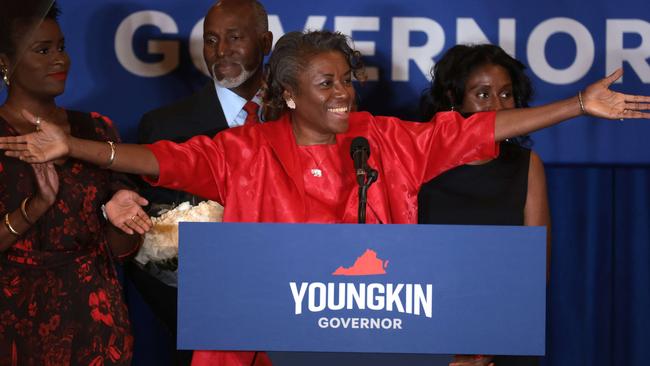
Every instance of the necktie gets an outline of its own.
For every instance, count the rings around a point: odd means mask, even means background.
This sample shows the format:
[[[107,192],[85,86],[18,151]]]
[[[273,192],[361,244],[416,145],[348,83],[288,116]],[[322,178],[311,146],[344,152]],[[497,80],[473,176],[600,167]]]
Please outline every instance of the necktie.
[[[243,109],[247,112],[247,116],[245,120],[244,125],[255,124],[259,123],[258,113],[259,105],[253,101],[249,101],[244,105]]]

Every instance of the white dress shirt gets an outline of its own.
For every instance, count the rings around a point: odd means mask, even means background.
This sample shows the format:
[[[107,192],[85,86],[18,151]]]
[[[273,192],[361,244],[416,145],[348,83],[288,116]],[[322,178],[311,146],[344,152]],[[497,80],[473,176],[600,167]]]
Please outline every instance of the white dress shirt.
[[[247,101],[247,100],[238,95],[229,89],[218,86],[215,84],[216,92],[220,102],[227,122],[230,128],[241,126],[245,123],[248,113],[243,108]],[[262,103],[260,95],[260,91],[258,91],[252,100],[252,101],[261,106]],[[259,120],[261,121],[261,107],[258,111]]]

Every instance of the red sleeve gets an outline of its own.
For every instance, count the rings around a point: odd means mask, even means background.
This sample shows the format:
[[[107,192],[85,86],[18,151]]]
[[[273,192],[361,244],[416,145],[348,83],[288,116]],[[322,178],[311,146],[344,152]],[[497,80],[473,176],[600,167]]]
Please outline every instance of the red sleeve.
[[[228,168],[224,154],[224,150],[217,135],[214,140],[204,136],[197,136],[183,143],[179,144],[169,141],[161,141],[145,146],[153,152],[159,164],[160,172],[157,178],[143,176],[143,179],[154,186],[159,186],[175,190],[180,190],[224,204],[226,185],[226,180]]]
[[[456,112],[437,113],[429,123],[404,122],[392,117],[375,117],[377,122],[376,127],[382,130],[378,137],[382,140],[382,152],[391,154],[412,175],[411,180],[418,186],[447,170],[477,160],[493,158],[498,155],[498,144],[494,141],[495,121],[496,112],[477,113],[466,119]]]

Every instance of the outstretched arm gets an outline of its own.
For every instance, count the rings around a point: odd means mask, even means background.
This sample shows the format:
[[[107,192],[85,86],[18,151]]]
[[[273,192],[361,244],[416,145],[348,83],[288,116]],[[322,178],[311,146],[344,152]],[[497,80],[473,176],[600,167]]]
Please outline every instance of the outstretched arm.
[[[610,119],[643,118],[650,119],[650,113],[646,112],[650,110],[650,96],[643,96],[629,95],[612,91],[609,88],[612,83],[622,76],[623,70],[619,69],[609,76],[589,86],[581,93],[582,104],[578,96],[541,106],[523,109],[504,110],[496,113],[495,140],[502,141],[508,138],[519,136],[554,125],[565,120],[576,117],[582,114],[588,114],[596,117]]]
[[[71,157],[120,172],[152,176],[158,176],[159,172],[158,163],[154,155],[150,150],[143,146],[131,144],[122,144],[102,142],[77,138],[69,135],[56,125],[36,117],[27,111],[23,111],[24,116],[37,127],[37,131],[26,135],[0,137],[0,149],[6,150],[5,154],[29,163],[38,163],[50,161],[63,157]]]

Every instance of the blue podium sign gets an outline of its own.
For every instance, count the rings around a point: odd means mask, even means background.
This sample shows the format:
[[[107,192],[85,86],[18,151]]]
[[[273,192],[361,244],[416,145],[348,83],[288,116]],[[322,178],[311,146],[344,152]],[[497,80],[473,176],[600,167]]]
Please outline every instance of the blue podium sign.
[[[184,349],[350,352],[543,355],[545,347],[545,306],[546,268],[545,229],[540,227],[445,226],[423,225],[347,225],[208,223],[182,223],[180,230],[178,347]]]

